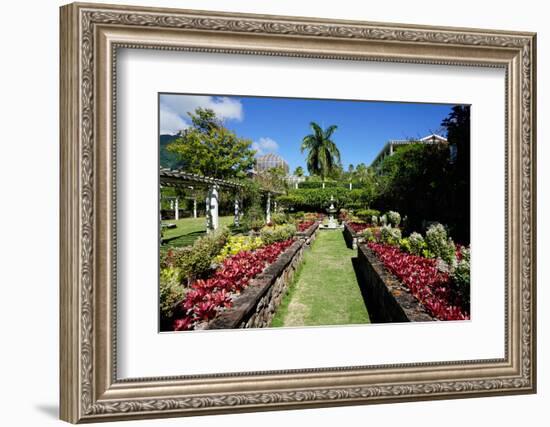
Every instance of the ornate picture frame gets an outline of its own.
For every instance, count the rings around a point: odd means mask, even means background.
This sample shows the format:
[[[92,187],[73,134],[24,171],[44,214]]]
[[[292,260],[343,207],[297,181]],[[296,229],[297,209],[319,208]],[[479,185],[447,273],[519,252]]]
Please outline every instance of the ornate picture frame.
[[[528,393],[536,392],[536,100],[536,35],[532,33],[345,21],[77,3],[61,7],[61,34],[60,129],[61,141],[60,262],[60,418],[71,423],[346,405]],[[506,75],[505,102],[506,106],[505,223],[505,358],[499,359],[332,368],[173,377],[117,379],[116,342],[116,112],[116,61],[118,48],[149,49],[348,60],[492,67],[504,68]]]

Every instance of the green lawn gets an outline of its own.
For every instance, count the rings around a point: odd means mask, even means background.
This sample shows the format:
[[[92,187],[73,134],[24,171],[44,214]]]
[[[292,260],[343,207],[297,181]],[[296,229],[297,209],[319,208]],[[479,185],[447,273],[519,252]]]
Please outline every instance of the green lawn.
[[[177,220],[167,220],[162,222],[166,224],[176,224],[178,227],[170,229],[166,228],[165,227],[163,239],[168,241],[162,245],[162,248],[187,246],[192,244],[198,238],[206,234],[206,221],[205,217],[201,217],[197,218],[185,218]],[[220,226],[224,225],[229,226],[233,223],[234,216],[223,216],[218,218]]]
[[[352,257],[356,256],[356,251],[347,248],[341,231],[333,230],[320,230],[316,239],[309,250],[305,252],[304,259],[296,274],[287,294],[284,298],[272,322],[272,327],[307,326],[357,324],[370,323],[369,316],[357,281],[352,262]]]

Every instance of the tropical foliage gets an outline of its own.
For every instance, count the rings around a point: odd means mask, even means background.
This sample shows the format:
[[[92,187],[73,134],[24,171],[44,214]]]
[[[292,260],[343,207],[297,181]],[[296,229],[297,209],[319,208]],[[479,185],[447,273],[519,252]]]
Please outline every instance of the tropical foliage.
[[[340,153],[332,137],[337,128],[335,124],[323,130],[316,122],[311,122],[310,125],[312,132],[303,138],[301,148],[302,152],[307,151],[307,158],[306,162],[309,173],[313,175],[317,175],[324,179],[330,175],[340,164]]]
[[[180,132],[179,136],[167,146],[167,151],[177,154],[179,161],[183,164],[186,171],[217,178],[226,178],[243,177],[253,168],[255,152],[251,148],[251,141],[240,137],[225,127],[221,121],[216,116],[213,110],[198,108],[193,113],[189,113],[192,122],[192,126]]]

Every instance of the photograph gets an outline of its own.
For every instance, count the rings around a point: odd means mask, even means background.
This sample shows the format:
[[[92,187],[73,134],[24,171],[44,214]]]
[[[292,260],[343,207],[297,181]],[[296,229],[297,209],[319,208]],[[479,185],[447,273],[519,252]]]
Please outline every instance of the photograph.
[[[470,320],[470,105],[454,104],[245,96],[221,94],[158,93],[159,199],[159,330],[163,332],[258,328],[315,327],[364,324]]]
[[[59,30],[41,31],[52,42],[31,55],[34,68],[41,61],[54,67],[41,81],[19,72],[39,101],[49,105],[36,117],[59,134],[59,145],[24,171],[39,171],[40,179],[20,170],[21,144],[14,144],[12,180],[21,177],[40,186],[53,170],[58,191],[33,191],[58,205],[52,226],[41,227],[57,239],[37,259],[45,264],[34,281],[46,292],[30,301],[57,313],[51,322],[55,335],[40,334],[47,349],[59,338],[59,347],[28,379],[47,385],[45,374],[60,373],[51,386],[59,403],[59,419],[72,423],[104,422],[202,416],[257,417],[324,408],[321,423],[329,425],[326,408],[367,405],[370,422],[422,420],[429,403],[445,421],[450,413],[472,414],[472,404],[480,397],[521,401],[529,407],[487,403],[505,422],[519,424],[543,406],[537,394],[541,342],[536,335],[545,312],[537,309],[540,238],[540,178],[537,118],[546,117],[537,97],[540,42],[541,12],[522,20],[517,7],[498,8],[503,21],[495,25],[493,5],[454,9],[451,15],[434,1],[428,8],[403,3],[382,13],[357,2],[348,8],[315,2],[315,8],[284,0],[269,8],[262,2],[230,6],[201,1],[190,4],[138,5],[74,3],[61,6],[48,20],[42,2],[35,15]],[[5,211],[22,217],[5,224],[35,224],[37,212],[46,215],[40,199],[30,208],[28,192],[9,184],[26,200]],[[10,111],[19,119],[29,119],[19,79]],[[57,293],[43,286],[46,269],[59,276]],[[17,250],[22,263],[11,283],[29,269],[27,251]],[[45,390],[15,380],[15,385],[41,394]],[[12,303],[11,321],[20,318],[21,304]],[[15,130],[28,128],[9,119]],[[58,85],[47,81],[58,71]],[[45,138],[35,139],[42,151]],[[11,412],[30,413],[22,406]],[[28,242],[16,236],[6,241]],[[21,301],[16,294],[5,301]]]

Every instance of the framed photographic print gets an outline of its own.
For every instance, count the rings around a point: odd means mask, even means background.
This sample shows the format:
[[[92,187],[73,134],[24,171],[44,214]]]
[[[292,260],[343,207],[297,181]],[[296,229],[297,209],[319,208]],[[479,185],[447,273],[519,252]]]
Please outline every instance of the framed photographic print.
[[[61,418],[70,423],[525,393],[536,391],[536,331],[535,34],[528,33],[88,4],[73,4],[61,7]]]

